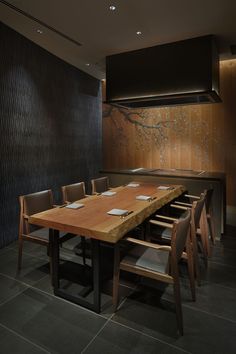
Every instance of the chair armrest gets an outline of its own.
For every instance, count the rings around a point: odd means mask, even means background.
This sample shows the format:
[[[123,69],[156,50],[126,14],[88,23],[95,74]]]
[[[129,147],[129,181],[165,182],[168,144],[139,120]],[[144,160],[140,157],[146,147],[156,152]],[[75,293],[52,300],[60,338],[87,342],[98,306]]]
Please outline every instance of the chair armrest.
[[[23,218],[27,220],[29,219],[29,216],[27,214],[23,214]]]
[[[200,197],[198,196],[186,194],[184,196],[189,198],[196,199],[200,199]]]
[[[177,208],[175,209],[187,210],[190,208],[188,207],[174,204],[170,204],[170,207]]]
[[[178,218],[175,218],[161,215],[158,214],[154,216],[159,218],[168,220],[173,221],[178,221]]]
[[[164,245],[160,245],[145,241],[129,237],[125,237],[124,240],[125,240],[132,243],[140,245],[151,248],[158,250],[171,251],[171,246]]]
[[[153,219],[149,220],[149,223],[153,224],[166,228],[173,228],[173,224],[168,223],[155,220],[151,220]]]
[[[192,204],[190,203],[181,202],[175,201],[176,204],[182,205],[188,207],[192,207]]]

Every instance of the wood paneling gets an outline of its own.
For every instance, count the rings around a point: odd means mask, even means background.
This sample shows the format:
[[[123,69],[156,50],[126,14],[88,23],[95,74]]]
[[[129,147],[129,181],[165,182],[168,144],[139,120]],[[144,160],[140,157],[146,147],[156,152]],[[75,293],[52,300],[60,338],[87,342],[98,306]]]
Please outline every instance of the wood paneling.
[[[60,186],[80,181],[87,181],[98,174],[101,163],[101,90],[99,81],[60,60],[14,31],[0,23],[0,119],[1,137],[0,141],[1,159],[0,171],[1,175],[0,192],[0,248],[17,238],[19,214],[18,197],[20,195],[52,188],[57,202],[61,201]]]
[[[222,103],[213,104],[144,109],[129,111],[104,105],[103,110],[103,168],[133,168],[137,167],[158,168],[177,168],[225,172],[227,176],[227,205],[236,205],[236,141],[235,137],[236,127],[236,101],[235,97],[236,87],[236,60],[230,60],[220,62],[220,83]]]

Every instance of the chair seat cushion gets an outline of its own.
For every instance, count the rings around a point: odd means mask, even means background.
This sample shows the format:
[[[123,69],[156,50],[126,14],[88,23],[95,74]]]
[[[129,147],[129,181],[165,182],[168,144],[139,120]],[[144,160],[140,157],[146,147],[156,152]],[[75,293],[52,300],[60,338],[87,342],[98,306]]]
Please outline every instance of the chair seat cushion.
[[[49,240],[49,228],[40,228],[40,229],[33,231],[29,234],[31,236],[36,238],[46,240],[44,241]],[[66,234],[67,233],[59,231],[61,232],[59,232],[59,237],[60,239],[66,235]]]
[[[161,273],[167,273],[168,269],[168,266],[169,252],[165,251],[157,250],[150,248],[144,247],[146,246],[136,245],[129,253],[129,254],[124,257],[121,263],[125,263],[131,265],[135,265],[144,268],[148,270],[152,270]]]

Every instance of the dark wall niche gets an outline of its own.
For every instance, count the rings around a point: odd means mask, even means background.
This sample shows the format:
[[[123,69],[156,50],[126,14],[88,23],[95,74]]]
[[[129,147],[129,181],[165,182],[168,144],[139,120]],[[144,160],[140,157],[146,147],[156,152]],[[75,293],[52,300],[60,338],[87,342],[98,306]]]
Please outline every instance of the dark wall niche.
[[[53,190],[56,202],[60,202],[60,186],[79,181],[86,181],[88,188],[90,179],[97,174],[101,164],[101,89],[100,81],[64,62],[11,29],[0,22],[0,129],[1,133],[0,146],[1,161],[0,170],[1,175],[0,192],[0,248],[17,239],[19,215],[18,196],[29,193],[51,188]]]

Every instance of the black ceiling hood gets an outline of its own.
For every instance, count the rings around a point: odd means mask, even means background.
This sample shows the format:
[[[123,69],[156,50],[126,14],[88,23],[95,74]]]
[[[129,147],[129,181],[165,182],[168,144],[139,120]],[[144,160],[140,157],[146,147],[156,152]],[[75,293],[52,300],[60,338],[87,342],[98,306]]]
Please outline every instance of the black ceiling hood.
[[[147,48],[113,55],[106,57],[106,103],[128,108],[136,108],[179,105],[222,102],[218,95],[219,89],[219,59],[213,34],[205,36]]]

